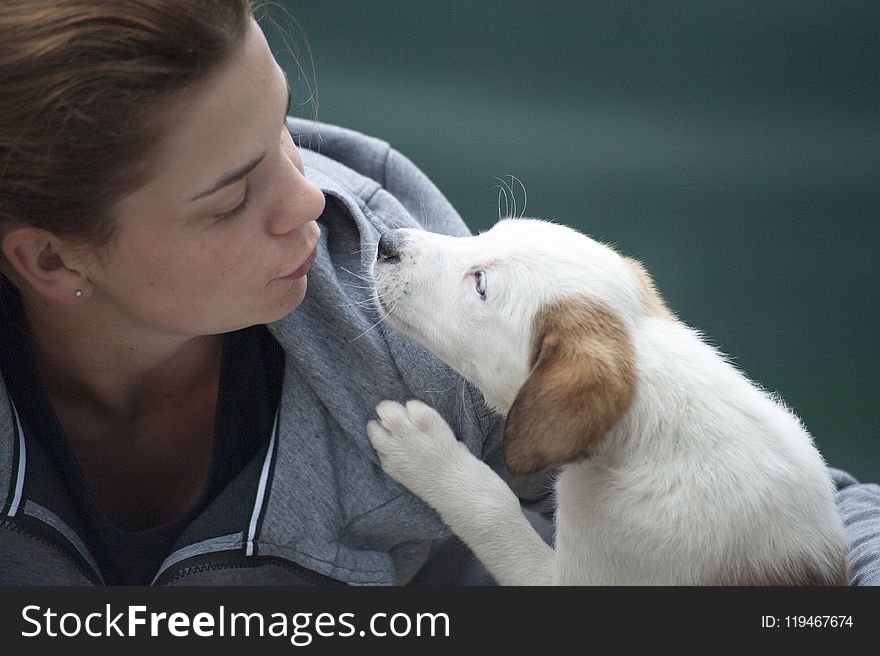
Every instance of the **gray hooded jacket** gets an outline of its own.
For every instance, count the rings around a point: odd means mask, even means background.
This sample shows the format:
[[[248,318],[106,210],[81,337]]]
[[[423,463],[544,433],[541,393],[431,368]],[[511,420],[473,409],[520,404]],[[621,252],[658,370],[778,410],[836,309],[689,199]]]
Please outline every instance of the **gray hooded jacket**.
[[[498,471],[525,502],[550,505],[551,479],[547,475],[512,479],[503,465],[500,446],[501,420],[486,408],[479,393],[420,346],[379,322],[360,277],[369,265],[380,233],[390,227],[416,227],[452,235],[468,235],[468,228],[440,192],[410,161],[381,141],[337,127],[293,120],[288,125],[301,149],[307,176],[324,191],[328,201],[322,218],[318,258],[309,275],[308,292],[300,308],[268,327],[285,352],[285,374],[276,424],[270,442],[186,530],[156,575],[155,584],[322,584],[387,585],[407,583],[424,574],[433,548],[450,533],[429,507],[384,474],[364,430],[379,401],[418,398],[438,409],[468,448]],[[0,380],[0,584],[102,584],[102,578],[62,490],[41,494],[50,504],[29,498],[34,485],[52,485],[42,448],[21,431],[15,411]],[[861,583],[880,582],[880,489],[835,472],[841,490],[838,500],[850,534],[854,581]],[[432,582],[457,582],[446,573]]]

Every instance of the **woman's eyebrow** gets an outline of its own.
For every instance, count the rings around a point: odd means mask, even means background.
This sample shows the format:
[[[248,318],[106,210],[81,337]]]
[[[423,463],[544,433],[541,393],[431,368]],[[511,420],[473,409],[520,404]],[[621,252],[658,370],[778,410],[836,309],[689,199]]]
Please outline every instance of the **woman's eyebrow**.
[[[227,186],[239,181],[246,176],[258,166],[265,157],[265,152],[255,159],[236,170],[224,176],[210,188],[196,195],[190,199],[190,202],[197,200],[212,194]]]

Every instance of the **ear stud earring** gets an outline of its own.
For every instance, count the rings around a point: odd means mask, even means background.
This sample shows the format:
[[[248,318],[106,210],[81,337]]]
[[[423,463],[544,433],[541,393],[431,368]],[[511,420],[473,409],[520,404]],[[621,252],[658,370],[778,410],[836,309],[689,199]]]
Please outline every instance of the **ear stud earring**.
[[[76,289],[74,292],[74,296],[77,298],[81,298],[83,295],[83,290],[79,289]]]

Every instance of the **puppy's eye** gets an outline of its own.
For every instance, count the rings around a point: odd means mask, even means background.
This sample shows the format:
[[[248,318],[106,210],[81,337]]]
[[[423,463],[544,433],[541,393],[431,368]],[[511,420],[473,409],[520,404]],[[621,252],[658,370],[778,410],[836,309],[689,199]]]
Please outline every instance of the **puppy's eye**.
[[[484,299],[486,298],[486,293],[487,277],[485,271],[480,270],[474,272],[475,282],[475,288],[480,297]]]

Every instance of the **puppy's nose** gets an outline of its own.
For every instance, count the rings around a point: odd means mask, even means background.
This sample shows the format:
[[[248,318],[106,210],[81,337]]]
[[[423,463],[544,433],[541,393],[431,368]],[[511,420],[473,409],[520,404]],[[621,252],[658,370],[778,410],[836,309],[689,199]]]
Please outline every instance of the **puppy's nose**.
[[[402,242],[402,237],[399,230],[392,229],[385,232],[381,235],[378,244],[377,259],[392,260],[399,259],[399,253]]]

